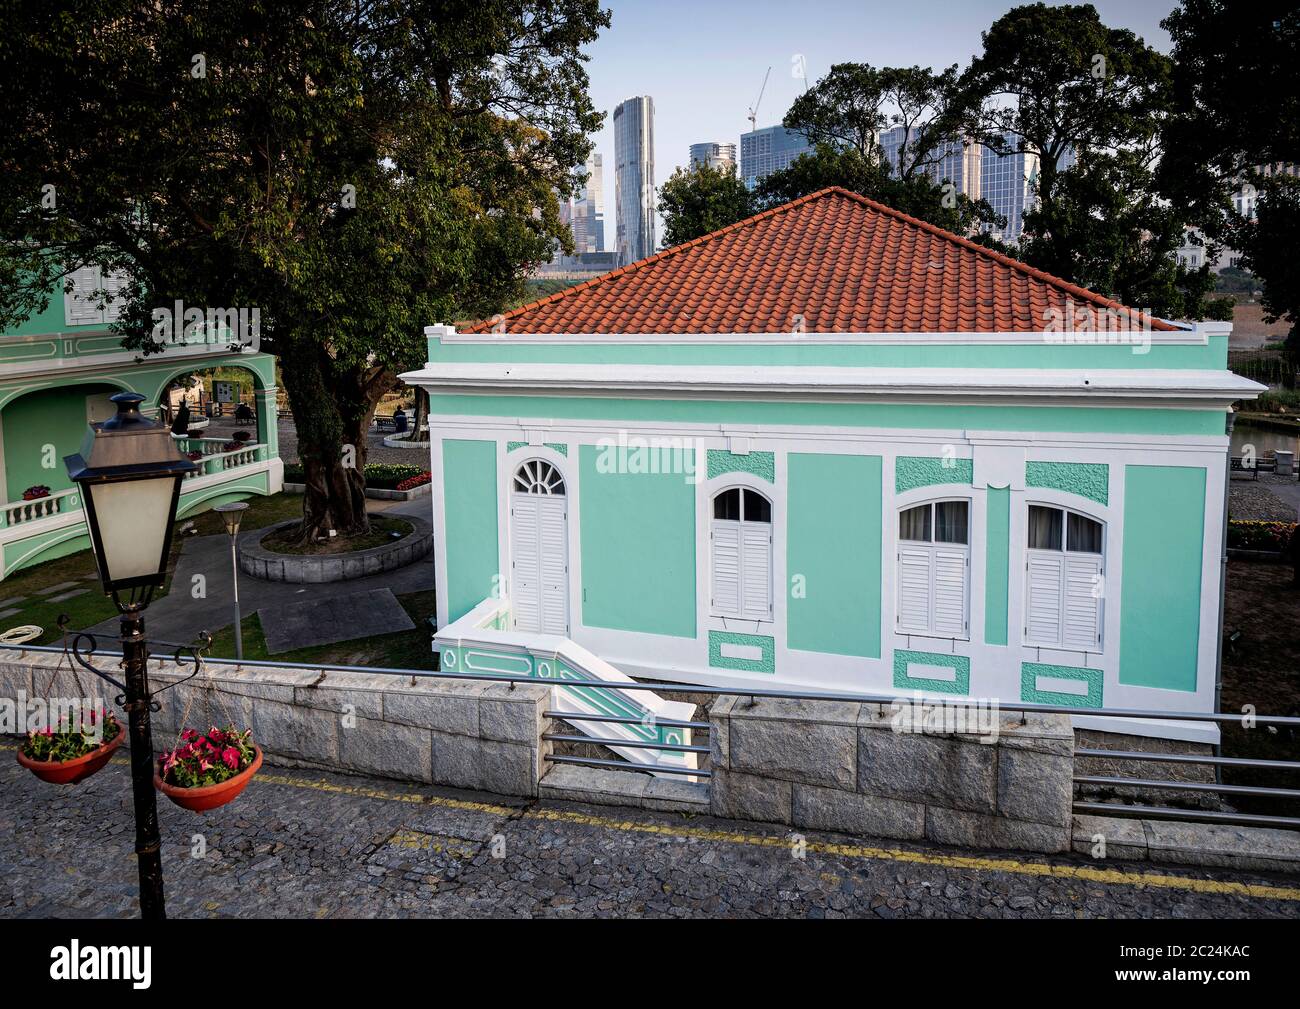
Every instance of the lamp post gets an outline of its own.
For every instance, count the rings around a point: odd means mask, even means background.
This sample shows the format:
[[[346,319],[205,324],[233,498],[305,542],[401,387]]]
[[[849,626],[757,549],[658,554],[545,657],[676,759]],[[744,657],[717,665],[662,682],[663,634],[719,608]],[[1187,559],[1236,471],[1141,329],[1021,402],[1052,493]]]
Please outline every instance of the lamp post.
[[[124,707],[128,714],[141,912],[144,919],[163,919],[165,914],[150,721],[151,695],[148,682],[143,613],[155,589],[164,582],[182,478],[197,468],[181,455],[167,428],[141,415],[139,407],[144,397],[134,392],[112,395],[118,413],[102,423],[92,424],[79,453],[64,458],[71,479],[79,486],[101,584],[119,609],[124,673]]]
[[[231,549],[234,602],[235,653],[237,661],[243,659],[242,640],[242,620],[240,608],[238,582],[237,537],[244,512],[248,507],[247,502],[232,502],[214,507],[213,510],[221,515],[230,538]]]

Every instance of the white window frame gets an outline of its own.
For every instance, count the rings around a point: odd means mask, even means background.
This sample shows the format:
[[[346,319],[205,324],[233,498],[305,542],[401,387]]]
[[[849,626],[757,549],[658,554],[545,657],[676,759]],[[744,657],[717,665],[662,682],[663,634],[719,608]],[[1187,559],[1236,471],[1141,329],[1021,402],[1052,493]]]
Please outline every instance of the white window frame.
[[[955,640],[970,640],[971,550],[974,521],[974,500],[958,495],[913,501],[898,505],[895,512],[894,527],[896,541],[895,596],[895,629],[897,633]],[[960,554],[962,570],[961,628],[939,626],[937,616],[937,580],[942,555]],[[926,558],[928,586],[925,619],[916,619],[914,612],[904,605],[904,594],[908,586],[904,574],[904,553],[913,561],[923,554]],[[967,513],[967,543],[938,542],[935,537],[937,526],[937,505],[954,502],[965,503]],[[901,517],[903,513],[925,506],[930,508],[930,541],[904,540],[901,535]]]
[[[1022,638],[1024,646],[1102,655],[1105,649],[1105,580],[1107,567],[1108,523],[1097,515],[1059,503],[1045,500],[1030,500],[1025,502],[1025,575],[1023,601]],[[1090,643],[1069,640],[1070,629],[1067,625],[1066,593],[1071,573],[1070,559],[1072,555],[1080,559],[1079,567],[1094,563],[1097,570],[1079,572],[1091,580],[1094,575],[1102,580],[1103,594],[1094,597],[1096,634]],[[1034,600],[1032,584],[1034,558],[1059,560],[1056,618],[1058,633],[1054,640],[1031,633],[1031,617]],[[1057,550],[1029,547],[1030,526],[1029,517],[1031,507],[1047,508],[1061,513],[1061,548]],[[1072,514],[1097,524],[1101,530],[1101,552],[1070,551],[1068,545],[1069,518]]]
[[[775,595],[775,549],[776,503],[771,495],[744,484],[736,483],[720,487],[708,496],[709,540],[709,613],[715,618],[730,618],[767,623],[774,623]],[[718,533],[722,530],[734,531],[737,554],[737,607],[733,609],[718,603],[717,547]],[[744,591],[748,568],[755,563],[766,565],[766,608],[747,605]],[[739,493],[742,517],[737,520],[716,519],[715,514],[717,499],[733,490]],[[770,520],[766,522],[748,520],[744,516],[744,502],[746,494],[754,494],[767,502]],[[756,549],[754,537],[766,536],[765,549]]]
[[[102,326],[117,321],[120,317],[124,304],[119,293],[127,281],[124,274],[106,274],[99,265],[87,265],[66,275],[73,282],[73,290],[64,292],[64,317],[66,326]],[[104,291],[105,303],[101,308],[99,291]]]

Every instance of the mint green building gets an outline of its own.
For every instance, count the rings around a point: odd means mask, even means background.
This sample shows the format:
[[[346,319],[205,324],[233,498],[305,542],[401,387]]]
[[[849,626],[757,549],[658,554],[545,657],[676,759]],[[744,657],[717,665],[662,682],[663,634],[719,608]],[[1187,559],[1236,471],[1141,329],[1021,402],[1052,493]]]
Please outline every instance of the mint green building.
[[[631,676],[738,687],[789,686],[1077,706],[1079,725],[1213,742],[1214,730],[1177,720],[1154,726],[1105,715],[1106,708],[1209,712],[1216,706],[1228,456],[1227,417],[1233,403],[1263,388],[1226,371],[1229,323],[1174,324],[1113,302],[848,192],[831,188],[482,323],[428,327],[428,365],[404,378],[430,391],[439,635],[444,667],[581,679],[607,667]]]
[[[228,346],[200,339],[168,346],[163,352],[146,357],[124,349],[110,325],[117,317],[114,277],[104,277],[96,266],[73,273],[73,291],[52,293],[47,309],[0,337],[0,578],[32,565],[90,547],[80,497],[68,479],[63,457],[78,450],[89,422],[104,419],[113,412],[109,396],[127,390],[144,395],[143,412],[156,417],[167,391],[178,377],[219,367],[237,367],[251,374],[256,399],[257,431],[253,439],[231,452],[220,438],[184,439],[181,450],[202,453],[198,472],[186,479],[177,509],[180,518],[228,501],[278,492],[282,486],[282,464],[278,458],[274,358],[250,351],[230,352]],[[24,491],[37,486],[49,487],[49,495],[24,501]]]

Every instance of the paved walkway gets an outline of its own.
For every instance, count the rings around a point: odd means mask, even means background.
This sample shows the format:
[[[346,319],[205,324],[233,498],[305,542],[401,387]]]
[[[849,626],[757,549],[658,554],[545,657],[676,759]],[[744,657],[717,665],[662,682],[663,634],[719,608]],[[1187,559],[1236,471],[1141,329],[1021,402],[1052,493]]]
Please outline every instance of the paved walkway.
[[[1296,917],[1300,912],[1300,880],[1094,862],[1081,858],[1044,858],[859,840],[809,833],[801,854],[786,831],[772,827],[564,803],[528,802],[368,779],[266,767],[235,803],[207,814],[190,814],[159,798],[167,899],[170,916],[358,917],[363,916],[983,917],[1034,918]],[[128,774],[123,757],[78,787],[43,785],[18,766],[7,743],[0,762],[0,916],[133,916],[136,912],[136,875]]]
[[[233,625],[233,582],[229,538],[225,533],[186,539],[169,594],[151,603],[146,615],[147,634],[152,638],[177,642],[193,641],[202,630],[213,632]],[[306,599],[323,600],[340,597],[354,598],[360,606],[370,590],[388,588],[394,595],[435,589],[434,557],[432,553],[421,560],[391,572],[343,582],[306,585],[264,581],[241,573],[239,584],[242,615],[247,616],[264,606],[275,606]],[[413,514],[427,519],[430,514],[430,499],[425,497],[403,502],[370,502],[382,506],[370,509],[391,514]],[[117,616],[89,628],[104,639],[115,639],[119,631]],[[240,532],[241,542],[260,533],[251,529]]]

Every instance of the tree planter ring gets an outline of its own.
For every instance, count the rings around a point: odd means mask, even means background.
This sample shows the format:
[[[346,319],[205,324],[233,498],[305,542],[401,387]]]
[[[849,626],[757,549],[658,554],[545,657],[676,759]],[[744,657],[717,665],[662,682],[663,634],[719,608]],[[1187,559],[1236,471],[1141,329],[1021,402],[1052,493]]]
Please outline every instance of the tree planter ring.
[[[263,753],[260,747],[254,744],[255,755],[253,760],[247,768],[227,780],[208,786],[189,788],[171,785],[163,781],[156,768],[154,774],[154,786],[177,805],[195,812],[207,811],[228,804],[241,793],[262,765]]]
[[[246,574],[269,581],[305,584],[332,583],[370,576],[397,569],[423,559],[432,551],[433,533],[431,522],[415,516],[401,515],[401,519],[412,526],[411,533],[399,539],[369,549],[340,553],[315,555],[278,553],[261,546],[263,538],[300,521],[291,519],[251,533],[248,539],[240,536],[238,558],[240,570]]]
[[[41,780],[53,784],[75,784],[93,775],[106,765],[126,737],[125,727],[119,725],[119,731],[114,738],[82,756],[68,761],[38,761],[24,755],[20,745],[17,752],[17,761]]]

